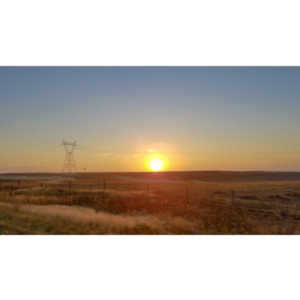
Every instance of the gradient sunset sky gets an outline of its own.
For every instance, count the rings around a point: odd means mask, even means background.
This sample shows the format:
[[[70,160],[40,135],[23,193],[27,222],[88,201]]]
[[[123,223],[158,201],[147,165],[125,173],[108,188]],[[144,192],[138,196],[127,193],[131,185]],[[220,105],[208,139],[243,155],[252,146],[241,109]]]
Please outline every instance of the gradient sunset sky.
[[[85,169],[89,171],[146,171],[145,163],[150,152],[158,153],[168,160],[167,170],[300,170],[300,68],[277,67],[82,67],[0,67],[0,129],[1,145],[0,170],[49,171],[60,171],[63,163],[64,151],[61,142],[63,138],[75,138],[80,146],[75,154],[79,171]]]

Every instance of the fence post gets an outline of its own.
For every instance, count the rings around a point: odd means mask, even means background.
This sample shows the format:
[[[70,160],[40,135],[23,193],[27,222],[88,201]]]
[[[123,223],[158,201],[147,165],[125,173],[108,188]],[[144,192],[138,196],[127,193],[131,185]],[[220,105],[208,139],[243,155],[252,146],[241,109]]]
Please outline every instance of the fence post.
[[[12,187],[10,184],[9,188],[8,192],[9,190],[9,199],[11,202],[12,196]]]
[[[65,201],[67,201],[67,186],[66,182],[64,182],[63,187],[63,189]]]
[[[71,201],[72,203],[72,190],[71,181],[69,181],[69,198]]]
[[[146,189],[146,198],[149,199],[150,197],[149,192],[150,194],[150,189],[149,184],[147,184]]]
[[[236,197],[235,192],[236,191],[232,190],[231,195],[231,218],[235,218],[232,216],[234,216],[235,202],[235,195]]]
[[[103,180],[103,194],[101,195],[104,197],[102,197],[104,201],[105,197],[106,185],[106,181],[104,177]]]
[[[32,203],[33,201],[33,204],[35,204],[33,198],[34,200],[34,186],[31,186],[30,193],[30,199]]]
[[[96,183],[96,188],[97,192],[96,193],[97,197],[95,198],[99,199],[100,191],[100,180],[98,175]]]
[[[235,203],[235,192],[236,191],[232,190],[231,195],[231,203],[233,207]]]
[[[188,207],[189,203],[189,189],[187,184],[186,186],[186,207]]]

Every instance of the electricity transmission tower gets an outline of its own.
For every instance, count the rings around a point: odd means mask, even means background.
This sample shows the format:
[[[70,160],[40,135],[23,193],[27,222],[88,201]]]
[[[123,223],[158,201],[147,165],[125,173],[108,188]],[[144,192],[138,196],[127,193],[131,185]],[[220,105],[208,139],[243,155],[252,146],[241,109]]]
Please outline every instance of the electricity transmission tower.
[[[64,172],[71,173],[76,171],[76,164],[74,156],[74,150],[75,150],[77,146],[77,142],[75,141],[68,141],[64,139],[62,142],[62,146],[64,147],[65,151],[65,158],[63,167],[62,172]]]

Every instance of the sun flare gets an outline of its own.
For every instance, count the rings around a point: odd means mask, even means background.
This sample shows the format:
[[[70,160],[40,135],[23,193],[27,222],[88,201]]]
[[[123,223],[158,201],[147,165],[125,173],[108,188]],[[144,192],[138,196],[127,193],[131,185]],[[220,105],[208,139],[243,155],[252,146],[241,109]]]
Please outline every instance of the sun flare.
[[[150,166],[151,170],[157,172],[157,171],[161,171],[163,168],[164,164],[162,160],[158,159],[154,159],[150,161]]]

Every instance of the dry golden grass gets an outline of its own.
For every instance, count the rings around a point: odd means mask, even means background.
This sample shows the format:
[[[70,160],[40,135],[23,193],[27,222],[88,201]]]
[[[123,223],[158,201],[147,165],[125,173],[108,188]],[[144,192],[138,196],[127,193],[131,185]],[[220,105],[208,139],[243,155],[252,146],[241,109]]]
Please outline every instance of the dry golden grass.
[[[29,179],[21,181],[15,180],[0,180],[0,212],[1,220],[0,229],[4,232],[14,233],[39,234],[49,233],[58,234],[214,234],[300,234],[300,181],[248,181],[206,182],[188,178],[186,174],[181,179],[178,172],[175,178],[159,177],[161,175],[129,174],[82,174],[69,178],[58,180]],[[14,232],[14,223],[16,227]]]

